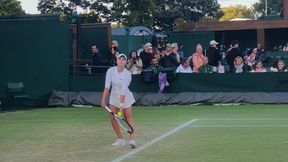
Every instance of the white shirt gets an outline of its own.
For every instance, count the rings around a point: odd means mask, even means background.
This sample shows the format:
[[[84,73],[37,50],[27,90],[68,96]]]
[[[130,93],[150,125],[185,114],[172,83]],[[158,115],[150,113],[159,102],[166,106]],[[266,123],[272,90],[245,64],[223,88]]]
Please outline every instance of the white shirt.
[[[176,73],[192,73],[192,70],[190,66],[189,67],[185,69],[182,65],[182,64],[178,66],[176,70]]]
[[[131,74],[126,68],[121,72],[119,73],[117,70],[117,66],[109,68],[106,74],[105,84],[105,88],[111,89],[110,88],[112,87],[110,97],[109,104],[117,106],[119,109],[120,105],[120,95],[124,95],[125,97],[124,104],[124,108],[126,108],[131,107],[135,100],[132,93],[128,88],[132,79]]]

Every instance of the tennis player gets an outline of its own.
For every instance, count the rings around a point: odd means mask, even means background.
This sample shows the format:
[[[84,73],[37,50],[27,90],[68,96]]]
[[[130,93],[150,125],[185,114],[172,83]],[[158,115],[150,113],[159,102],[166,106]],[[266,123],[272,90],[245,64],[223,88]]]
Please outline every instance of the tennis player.
[[[106,98],[108,97],[110,89],[111,87],[111,92],[109,102],[109,108],[116,114],[118,110],[123,113],[124,117],[127,121],[134,129],[135,130],[132,116],[131,107],[135,100],[132,93],[131,92],[128,88],[131,81],[131,73],[125,68],[127,59],[126,55],[120,53],[117,57],[117,66],[116,66],[109,68],[106,74],[105,85],[101,102],[101,106],[104,107],[107,105],[106,102]],[[111,123],[117,137],[117,140],[111,145],[114,146],[121,146],[126,144],[126,141],[124,140],[122,135],[120,129],[119,125],[110,113],[110,115]],[[134,148],[136,147],[135,135],[134,131],[131,135],[130,133],[130,138],[129,145]]]

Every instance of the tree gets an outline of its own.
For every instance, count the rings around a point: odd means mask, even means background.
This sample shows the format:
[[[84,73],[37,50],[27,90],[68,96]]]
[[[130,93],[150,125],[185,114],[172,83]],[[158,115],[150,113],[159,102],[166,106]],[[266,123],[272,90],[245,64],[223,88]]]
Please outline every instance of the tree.
[[[24,15],[25,13],[22,8],[21,6],[21,2],[20,2],[16,0],[1,0],[0,3],[0,16],[13,16]]]
[[[267,14],[269,15],[274,14],[279,14],[279,16],[282,12],[282,2],[284,1],[280,0],[267,0]],[[258,16],[256,17],[261,17],[265,16],[265,2],[266,0],[259,0],[259,2],[257,2],[254,4],[253,5],[254,10],[254,14]]]
[[[254,19],[254,14],[252,9],[247,8],[247,6],[243,5],[234,5],[236,6],[232,6],[221,8],[221,10],[224,14],[220,19],[220,21],[228,21],[235,18],[247,18]]]
[[[184,18],[186,22],[192,21],[197,22],[209,21],[211,19],[218,19],[223,15],[221,11],[219,11],[220,7],[220,5],[217,0],[172,0],[174,1],[166,0],[154,0],[156,1],[156,5],[160,8],[155,12],[154,17],[154,29],[167,32],[175,30],[175,20],[179,18]]]
[[[86,0],[39,0],[38,6],[38,10],[43,14],[52,13],[57,13],[61,15],[61,17],[71,22],[74,14],[79,14],[78,10],[82,10],[84,12],[81,16],[81,21],[85,23],[100,22],[102,21],[101,16],[103,16],[108,15],[109,9],[103,4],[107,1],[101,2],[104,0],[99,0],[91,4],[90,1]]]

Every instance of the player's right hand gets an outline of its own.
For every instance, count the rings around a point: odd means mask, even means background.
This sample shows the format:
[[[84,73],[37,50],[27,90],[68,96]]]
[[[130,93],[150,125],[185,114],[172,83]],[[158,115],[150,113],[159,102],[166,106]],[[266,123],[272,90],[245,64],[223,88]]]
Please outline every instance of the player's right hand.
[[[107,106],[106,100],[101,100],[101,105],[104,109],[106,105]]]

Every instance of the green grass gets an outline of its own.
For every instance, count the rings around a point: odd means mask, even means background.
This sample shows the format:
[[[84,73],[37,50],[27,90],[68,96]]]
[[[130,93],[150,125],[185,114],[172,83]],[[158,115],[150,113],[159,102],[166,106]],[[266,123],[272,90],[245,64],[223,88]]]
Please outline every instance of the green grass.
[[[180,125],[193,119],[198,119],[198,121],[188,126],[126,159],[124,161],[134,162],[141,161],[146,161],[164,162],[168,161],[223,162],[252,162],[259,161],[263,162],[280,161],[287,161],[288,157],[288,109],[287,105],[241,105],[239,106],[173,106],[151,107],[134,107],[133,112],[137,133],[137,143],[141,146]],[[115,139],[106,111],[99,108],[52,108],[50,109],[37,109],[31,110],[0,113],[0,161],[19,161],[23,162],[54,161],[95,161],[99,162],[106,161],[110,161],[132,150],[127,146],[117,148],[110,146]],[[127,140],[127,135],[125,132],[125,137]]]

